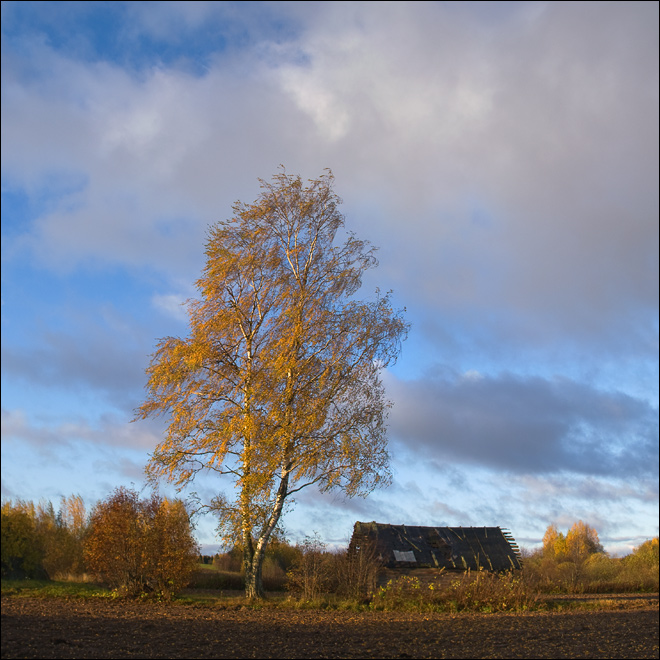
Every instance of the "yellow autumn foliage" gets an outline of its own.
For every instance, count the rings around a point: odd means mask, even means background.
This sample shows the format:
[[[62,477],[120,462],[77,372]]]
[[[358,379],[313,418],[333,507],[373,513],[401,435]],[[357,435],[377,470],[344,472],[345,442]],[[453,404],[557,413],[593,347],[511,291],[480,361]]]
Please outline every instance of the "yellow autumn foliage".
[[[232,219],[210,226],[206,248],[206,265],[197,284],[200,297],[188,303],[190,334],[184,339],[168,337],[160,342],[148,368],[148,398],[137,412],[138,419],[163,414],[168,422],[166,437],[154,452],[147,468],[151,480],[165,478],[182,488],[204,470],[232,477],[235,487],[234,496],[219,493],[215,503],[226,521],[224,528],[240,533],[248,596],[261,596],[260,573],[266,544],[281,517],[285,502],[301,489],[314,484],[324,490],[339,488],[349,496],[364,495],[390,480],[386,432],[387,402],[379,372],[395,361],[408,328],[400,312],[393,309],[391,295],[375,294],[368,302],[355,299],[364,272],[377,264],[372,246],[345,231],[330,171],[305,185],[299,176],[290,176],[282,169],[271,182],[261,181],[262,193],[253,204],[236,203]]]

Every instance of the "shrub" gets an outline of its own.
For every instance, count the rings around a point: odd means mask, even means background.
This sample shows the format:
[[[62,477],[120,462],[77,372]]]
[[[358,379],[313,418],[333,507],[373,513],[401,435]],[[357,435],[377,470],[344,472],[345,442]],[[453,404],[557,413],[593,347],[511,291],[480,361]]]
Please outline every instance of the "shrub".
[[[413,576],[404,575],[388,581],[386,585],[380,587],[373,595],[371,602],[371,608],[379,610],[417,609],[431,603],[434,595],[429,584],[427,590],[423,590],[420,580]]]
[[[527,583],[520,571],[509,571],[501,573],[493,573],[482,571],[475,574],[468,571],[458,579],[452,582],[444,593],[440,589],[441,597],[445,602],[452,603],[458,609],[475,609],[489,611],[514,611],[531,609],[538,599],[538,591],[531,585]]]
[[[242,553],[238,552],[234,550],[223,553],[216,554],[213,559],[213,566],[220,571],[241,573],[242,568]]]
[[[281,591],[286,587],[287,579],[286,573],[278,561],[267,553],[262,566],[262,577],[264,588],[269,591]]]
[[[110,586],[125,595],[155,594],[160,597],[169,598],[187,584],[197,563],[199,550],[193,538],[189,517],[182,502],[177,500],[171,501],[154,494],[148,499],[141,501],[135,491],[118,487],[110,497],[96,505],[90,519],[91,531],[85,543],[85,556],[91,571],[97,574]]]
[[[371,602],[371,608],[379,610],[419,610],[454,611],[464,610],[493,612],[527,610],[534,606],[538,598],[538,592],[525,582],[519,571],[502,573],[478,572],[467,571],[448,584],[445,580],[422,583],[417,577],[408,575],[390,581],[375,592]]]
[[[345,551],[337,554],[335,558],[336,586],[338,595],[349,598],[360,600],[364,600],[370,597],[376,589],[379,573],[382,567],[382,561],[379,557],[375,545],[371,544],[357,550],[350,547]]]
[[[312,537],[306,536],[303,542],[298,547],[300,556],[294,562],[291,568],[287,573],[287,589],[298,594],[305,600],[314,600],[331,588],[334,573],[333,566],[333,557],[331,553],[326,552],[326,546],[320,539],[317,532]]]
[[[193,589],[216,590],[244,590],[244,580],[242,575],[238,572],[228,572],[220,570],[195,570],[191,576],[187,587]]]

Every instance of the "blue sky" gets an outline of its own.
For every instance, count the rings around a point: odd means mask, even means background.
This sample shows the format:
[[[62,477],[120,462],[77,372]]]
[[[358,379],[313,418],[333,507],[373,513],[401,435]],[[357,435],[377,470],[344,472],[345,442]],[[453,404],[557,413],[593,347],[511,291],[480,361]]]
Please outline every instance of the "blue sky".
[[[311,179],[332,168],[349,229],[379,247],[380,266],[364,278],[363,296],[391,288],[413,326],[398,364],[383,375],[393,405],[389,424],[394,484],[362,501],[304,490],[283,523],[294,541],[315,530],[331,545],[348,540],[355,520],[426,525],[507,526],[522,545],[534,548],[551,522],[564,529],[580,518],[596,528],[607,550],[622,554],[658,532],[658,3],[284,2],[2,2],[2,497],[40,500],[80,493],[90,505],[119,485],[144,486],[143,468],[163,429],[161,422],[130,422],[144,395],[144,370],[158,337],[187,334],[181,302],[195,295],[208,224],[230,217],[234,201],[251,202],[280,165]],[[207,550],[215,550],[212,519],[199,521],[198,535]],[[203,498],[232,487],[207,479],[194,486]]]

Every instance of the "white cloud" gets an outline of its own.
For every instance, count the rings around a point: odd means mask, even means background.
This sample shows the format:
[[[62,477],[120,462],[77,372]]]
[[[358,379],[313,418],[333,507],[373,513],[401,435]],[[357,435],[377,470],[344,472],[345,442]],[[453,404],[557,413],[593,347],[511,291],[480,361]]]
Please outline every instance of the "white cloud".
[[[483,375],[478,371],[476,370],[469,370],[463,374],[462,378],[469,381],[478,381],[483,379]]]
[[[185,306],[186,299],[177,294],[157,294],[152,297],[152,304],[158,309],[169,315],[173,318],[180,321],[187,322],[188,320],[188,315]]]

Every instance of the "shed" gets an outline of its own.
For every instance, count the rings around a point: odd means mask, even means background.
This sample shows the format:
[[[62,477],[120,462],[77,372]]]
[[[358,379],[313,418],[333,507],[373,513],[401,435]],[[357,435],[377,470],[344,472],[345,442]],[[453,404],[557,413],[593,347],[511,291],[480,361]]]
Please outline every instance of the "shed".
[[[479,570],[502,571],[522,568],[522,561],[518,547],[508,530],[497,527],[429,527],[385,524],[373,522],[356,522],[350,544],[351,549],[357,550],[368,545],[373,547],[384,567],[390,569],[441,568],[452,570]]]

